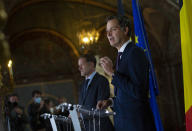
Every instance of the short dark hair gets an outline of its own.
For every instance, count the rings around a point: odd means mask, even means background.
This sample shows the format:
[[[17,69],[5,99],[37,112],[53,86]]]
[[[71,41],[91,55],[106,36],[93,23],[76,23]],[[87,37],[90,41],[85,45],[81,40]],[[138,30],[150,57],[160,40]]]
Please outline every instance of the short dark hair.
[[[124,31],[127,26],[128,28],[128,34],[127,34],[130,38],[132,33],[132,28],[130,20],[129,21],[128,17],[120,15],[111,15],[113,16],[108,16],[106,20],[106,22],[110,21],[111,20],[116,19],[118,22],[120,26]]]
[[[48,105],[50,104],[51,100],[47,98],[44,100],[44,102],[47,106]]]
[[[17,93],[13,93],[9,95],[8,98],[15,96],[18,98],[19,98],[18,94]]]
[[[34,90],[32,93],[32,97],[36,96],[34,95],[37,94],[41,94],[39,95],[43,94],[38,90]]]
[[[92,54],[84,54],[79,57],[80,58],[85,58],[87,62],[91,62],[94,63],[94,67],[96,67],[96,59],[94,55]]]

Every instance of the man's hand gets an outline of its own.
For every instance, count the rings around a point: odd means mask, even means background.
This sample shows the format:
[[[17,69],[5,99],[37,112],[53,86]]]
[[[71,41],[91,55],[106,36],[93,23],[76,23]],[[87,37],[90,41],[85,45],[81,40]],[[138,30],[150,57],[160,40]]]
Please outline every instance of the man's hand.
[[[42,109],[44,105],[44,101],[42,100],[41,99],[39,110],[39,112],[41,108]]]
[[[109,107],[112,103],[112,102],[109,98],[108,100],[104,100],[100,101],[97,102],[97,109],[104,109],[108,108],[108,105]]]
[[[18,107],[15,107],[14,109],[16,113],[20,114],[21,116],[23,114],[23,110]]]
[[[108,57],[103,57],[101,58],[100,59],[100,64],[104,70],[105,72],[106,73],[110,76],[112,76],[114,73],[112,60]]]

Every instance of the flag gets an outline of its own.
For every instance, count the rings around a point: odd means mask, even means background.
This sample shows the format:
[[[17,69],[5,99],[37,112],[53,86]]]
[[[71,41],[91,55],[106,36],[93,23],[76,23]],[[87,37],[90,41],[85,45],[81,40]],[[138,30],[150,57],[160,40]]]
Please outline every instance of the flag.
[[[180,16],[180,23],[181,41],[181,48],[182,56],[183,74],[184,91],[185,101],[185,107],[186,125],[186,131],[192,131],[192,67],[191,69],[192,61],[192,14],[191,16],[192,8],[192,1],[190,0],[183,0],[181,5]]]
[[[152,110],[157,131],[163,131],[163,127],[161,122],[160,115],[158,110],[158,106],[156,100],[156,96],[158,93],[158,88],[155,74],[152,62],[150,51],[146,34],[144,26],[144,24],[138,0],[132,0],[133,17],[134,21],[135,37],[135,42],[137,46],[141,47],[144,51],[149,61],[150,66],[149,73],[149,82],[150,100],[150,105]]]

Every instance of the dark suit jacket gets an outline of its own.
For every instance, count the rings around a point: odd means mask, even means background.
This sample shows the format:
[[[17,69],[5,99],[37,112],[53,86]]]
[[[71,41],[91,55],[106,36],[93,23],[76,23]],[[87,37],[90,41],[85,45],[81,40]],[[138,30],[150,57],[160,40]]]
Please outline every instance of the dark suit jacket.
[[[149,103],[149,64],[144,52],[141,48],[137,47],[134,43],[129,43],[126,47],[121,57],[117,71],[115,72],[113,76],[112,83],[115,87],[114,107],[113,108],[116,113],[115,118],[114,116],[115,130],[118,131],[155,131],[152,113]]]
[[[88,109],[96,108],[97,102],[100,100],[104,100],[109,98],[110,94],[109,82],[108,81],[105,77],[97,73],[96,73],[91,82],[89,86],[88,87],[86,94],[84,94],[83,88],[85,81],[83,82],[81,86],[81,90],[79,98],[79,104],[87,108]],[[107,118],[101,119],[101,131],[112,131],[113,129],[112,123],[111,122],[108,117]],[[85,120],[85,124],[86,130],[89,130],[89,122]],[[96,123],[96,131],[99,130],[98,127],[98,120]],[[93,126],[90,127],[92,128],[91,131],[93,128]]]

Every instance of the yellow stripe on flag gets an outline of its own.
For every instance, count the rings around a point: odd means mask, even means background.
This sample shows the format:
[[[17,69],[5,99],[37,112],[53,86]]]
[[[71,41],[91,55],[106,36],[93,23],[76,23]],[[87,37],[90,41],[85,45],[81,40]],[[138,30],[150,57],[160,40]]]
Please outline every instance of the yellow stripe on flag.
[[[192,108],[192,14],[191,16],[192,10],[192,0],[183,0],[183,7],[181,8],[180,15],[180,21],[181,39],[182,58],[183,70],[183,76],[184,88],[185,104],[186,122],[186,130],[188,131],[192,131],[192,123],[191,119],[192,115],[191,112]]]
[[[181,38],[181,42],[182,54],[183,72],[184,87],[185,99],[185,112],[187,112],[192,105],[192,13],[192,1],[190,0],[183,0],[183,6],[180,13],[180,20]]]

